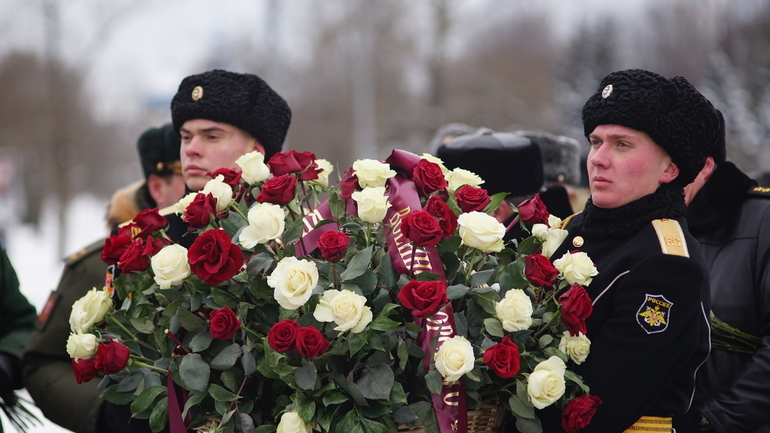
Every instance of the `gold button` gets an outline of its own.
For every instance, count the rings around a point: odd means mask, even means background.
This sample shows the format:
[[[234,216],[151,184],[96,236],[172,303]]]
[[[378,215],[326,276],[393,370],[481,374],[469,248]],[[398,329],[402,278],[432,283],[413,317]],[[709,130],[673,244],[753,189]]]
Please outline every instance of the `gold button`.
[[[200,100],[203,96],[204,92],[202,87],[201,86],[197,86],[193,89],[192,94],[192,98],[195,102],[196,101]]]
[[[158,162],[156,165],[156,171],[162,171],[164,167],[164,164],[162,162]]]
[[[578,248],[584,245],[584,239],[580,236],[576,236],[573,240],[572,242],[574,247],[578,247]]]

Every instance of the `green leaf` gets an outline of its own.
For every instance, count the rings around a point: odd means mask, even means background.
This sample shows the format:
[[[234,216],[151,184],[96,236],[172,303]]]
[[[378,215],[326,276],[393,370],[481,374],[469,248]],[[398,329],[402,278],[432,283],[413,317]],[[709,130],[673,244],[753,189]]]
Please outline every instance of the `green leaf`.
[[[162,393],[166,391],[166,386],[156,386],[143,390],[136,398],[131,404],[130,407],[132,413],[137,413],[141,412],[150,407],[158,396]]]
[[[355,253],[349,262],[346,270],[340,274],[340,278],[344,281],[350,280],[362,275],[365,273],[369,266],[371,259],[373,248],[371,246]]]
[[[247,350],[246,346],[243,346],[242,349],[243,355],[241,358],[241,362],[243,370],[244,375],[249,376],[253,374],[253,373],[257,371],[257,366],[255,358],[251,351]]]
[[[184,308],[177,308],[177,317],[180,323],[183,328],[189,331],[193,331],[207,327],[207,323],[202,319]]]
[[[152,334],[155,329],[154,323],[146,318],[138,318],[130,317],[129,319],[131,323],[135,330],[141,333],[146,334]]]
[[[256,275],[268,272],[275,262],[275,259],[267,253],[258,253],[250,259],[247,268],[247,273],[250,275]]]
[[[519,243],[518,252],[521,257],[531,254],[540,249],[542,245],[540,240],[534,236],[530,236]]]
[[[447,296],[449,300],[453,300],[462,298],[470,289],[469,287],[461,284],[456,285],[452,285],[447,288]]]
[[[362,393],[367,399],[384,400],[388,400],[394,383],[394,375],[389,365],[384,363],[380,363],[373,366],[365,366],[360,379],[356,382]]]
[[[203,401],[208,394],[207,392],[198,392],[194,391],[190,393],[188,400],[185,403],[184,408],[182,414],[182,418],[185,418],[189,409]]]
[[[210,368],[217,370],[226,370],[232,367],[242,354],[241,346],[236,343],[232,343],[220,351],[210,363]]]
[[[490,214],[496,210],[505,199],[509,192],[500,192],[495,194],[490,197],[490,202],[485,207],[483,211],[488,214]]]
[[[341,375],[334,375],[333,378],[334,382],[350,396],[355,404],[361,406],[368,406],[369,404],[366,399],[357,385],[349,380],[345,377]]]
[[[282,236],[282,240],[286,246],[290,245],[300,239],[304,228],[304,218],[299,218],[296,220],[287,222],[284,232]]]
[[[275,425],[261,425],[254,430],[254,433],[272,433],[276,432],[277,426]]]
[[[491,279],[495,272],[494,268],[476,272],[471,275],[470,282],[470,287],[477,287],[485,285]]]
[[[168,401],[167,397],[162,397],[154,406],[152,411],[150,415],[149,421],[150,427],[153,432],[159,432],[167,425],[168,421]]]
[[[210,396],[216,401],[229,402],[240,399],[241,397],[227,390],[221,386],[211,383],[208,391]]]
[[[242,382],[243,376],[239,369],[234,368],[223,371],[219,377],[226,388],[233,392],[237,392]]]
[[[400,424],[408,424],[417,420],[418,416],[410,406],[404,405],[395,410],[393,414],[393,422]]]
[[[402,324],[392,320],[386,317],[380,315],[369,325],[370,329],[378,331],[388,331],[396,328]]]
[[[209,331],[203,331],[196,334],[192,339],[189,344],[190,348],[193,352],[201,352],[207,349],[210,345],[213,339]]]
[[[251,416],[247,413],[242,412],[238,414],[238,419],[240,426],[240,433],[255,433],[255,429],[254,422]]]
[[[185,356],[180,363],[179,372],[181,379],[189,390],[204,391],[208,384],[210,373],[210,368],[208,364],[202,360],[201,355],[193,353]]]
[[[389,254],[384,254],[379,265],[376,270],[376,274],[379,280],[379,285],[383,287],[389,288],[395,286],[398,278],[398,275],[392,265],[392,262]]]
[[[502,338],[505,334],[501,322],[496,318],[485,318],[484,321],[484,327],[489,334],[493,336]]]
[[[134,400],[134,396],[132,392],[118,392],[118,385],[112,385],[105,389],[105,390],[101,397],[105,400],[112,403],[126,405]]]
[[[538,342],[539,347],[542,349],[546,348],[549,345],[554,341],[554,337],[549,334],[545,334],[540,337],[540,338]]]
[[[361,418],[361,423],[363,427],[365,433],[388,433],[388,427],[384,424],[380,422],[373,420],[365,418]]]
[[[436,394],[440,394],[443,386],[443,379],[440,373],[437,370],[433,369],[427,373],[425,377],[426,385],[431,393]]]
[[[492,291],[481,293],[470,291],[469,293],[473,295],[473,299],[482,307],[484,311],[491,315],[496,315],[495,307],[499,299],[497,292]]]
[[[119,382],[117,389],[118,392],[133,392],[137,387],[141,381],[145,376],[140,372],[138,372],[126,377]]]
[[[522,401],[518,396],[514,395],[509,398],[509,404],[513,413],[518,417],[531,418],[529,419],[535,418],[535,408],[529,400]]]
[[[525,263],[525,258],[522,257],[511,263],[503,270],[499,278],[500,289],[500,296],[504,295],[509,290],[515,288],[521,288],[528,285],[528,281],[524,275]]]
[[[351,333],[349,337],[348,336],[348,341],[350,349],[350,353],[351,357],[360,351],[366,343],[366,334],[362,333]]]
[[[361,427],[359,426],[360,418],[355,410],[350,410],[340,421],[337,425],[335,431],[349,433],[353,432],[357,430],[362,431]]]
[[[238,303],[236,298],[229,293],[221,289],[217,288],[212,288],[211,295],[214,301],[219,305],[223,307],[226,306],[230,307],[231,309],[235,309]]]
[[[532,419],[521,417],[516,417],[516,427],[520,433],[543,433],[542,424],[538,418]]]
[[[345,205],[345,201],[339,197],[336,193],[333,192],[329,194],[328,205],[332,215],[336,219],[341,219],[346,216]]]
[[[316,406],[315,401],[311,399],[304,400],[304,399],[299,402],[297,406],[297,410],[299,415],[302,420],[309,424],[312,420],[315,414]]]
[[[332,392],[325,393],[322,398],[322,403],[327,407],[332,405],[341,404],[346,402],[350,399],[342,393],[338,391],[330,391]]]
[[[317,376],[317,368],[313,362],[309,362],[305,359],[302,359],[301,366],[297,368],[292,372],[296,380],[297,386],[304,390],[312,390],[316,384]]]

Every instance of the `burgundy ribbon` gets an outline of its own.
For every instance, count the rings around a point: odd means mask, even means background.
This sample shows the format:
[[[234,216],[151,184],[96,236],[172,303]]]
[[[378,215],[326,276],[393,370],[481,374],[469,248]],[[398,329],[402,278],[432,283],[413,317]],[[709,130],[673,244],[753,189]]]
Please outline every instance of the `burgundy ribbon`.
[[[180,404],[175,387],[175,386],[170,373],[167,374],[168,407],[169,429],[169,433],[187,433],[184,422],[182,418]]]
[[[420,198],[414,183],[411,179],[413,170],[421,158],[410,152],[395,150],[385,161],[397,172],[396,176],[388,180],[387,195],[391,204],[386,214],[383,226],[385,231],[387,249],[394,268],[399,274],[407,274],[413,277],[422,272],[436,273],[442,282],[447,283],[441,260],[435,246],[417,248],[400,232],[401,219],[410,212],[422,209]],[[441,394],[432,394],[432,400],[441,433],[467,433],[467,414],[466,397],[462,381],[443,384]],[[430,361],[443,342],[456,334],[453,309],[451,303],[427,319],[415,318],[415,322],[424,329],[418,337],[418,344],[428,356],[424,361],[427,370],[430,366]],[[299,256],[307,255],[315,249],[320,235],[331,230],[339,230],[339,226],[335,223],[313,228],[320,220],[333,218],[327,202],[324,202],[310,214],[304,217],[304,230],[302,238],[297,242],[296,253]],[[348,199],[346,205],[347,214],[356,215],[357,211],[352,199]],[[437,335],[437,347],[432,348],[431,343]]]

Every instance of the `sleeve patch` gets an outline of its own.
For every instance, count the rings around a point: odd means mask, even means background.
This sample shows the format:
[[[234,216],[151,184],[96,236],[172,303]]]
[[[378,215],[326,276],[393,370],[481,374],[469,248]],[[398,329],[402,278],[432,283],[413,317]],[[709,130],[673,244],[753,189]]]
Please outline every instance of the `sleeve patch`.
[[[670,313],[674,303],[669,301],[662,295],[656,295],[646,294],[645,298],[638,311],[636,317],[637,322],[647,334],[651,334],[660,333],[666,330],[670,321]]]
[[[58,292],[52,291],[45,305],[37,317],[34,325],[35,329],[42,332],[45,328],[53,310],[58,302],[61,296]]]

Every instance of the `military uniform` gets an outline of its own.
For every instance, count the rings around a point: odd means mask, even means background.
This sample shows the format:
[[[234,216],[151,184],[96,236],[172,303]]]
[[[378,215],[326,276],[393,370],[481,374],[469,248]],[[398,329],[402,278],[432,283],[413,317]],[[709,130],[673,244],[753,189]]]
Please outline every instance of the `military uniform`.
[[[72,304],[94,287],[101,288],[104,283],[105,264],[101,259],[101,252],[104,240],[100,240],[65,259],[65,268],[56,291],[52,293],[41,314],[23,355],[23,370],[24,380],[29,393],[46,418],[63,427],[79,433],[88,433],[97,432],[97,418],[102,402],[97,390],[98,380],[77,384],[72,370],[70,358],[66,351],[66,342],[70,333],[69,318]]]
[[[643,416],[668,417],[681,415],[688,409],[694,390],[694,373],[709,353],[709,326],[706,314],[708,297],[707,271],[697,242],[687,233],[686,222],[681,218],[650,220],[644,213],[628,209],[598,209],[588,204],[585,211],[568,222],[569,235],[551,258],[558,259],[565,253],[578,251],[587,253],[596,266],[598,273],[587,288],[593,303],[593,312],[586,322],[587,336],[591,342],[591,352],[584,364],[571,366],[602,402],[591,424],[580,432],[622,432]],[[544,420],[545,432],[561,431],[556,420]],[[666,215],[667,200],[653,200],[659,206],[653,214]],[[639,200],[649,201],[657,193]]]
[[[715,347],[699,376],[693,422],[698,423],[702,414],[709,423],[706,427],[716,432],[770,432],[770,314],[770,189],[759,187],[729,161],[719,165],[690,205],[687,216],[691,232],[701,243],[711,277],[712,310],[718,318],[742,331],[762,338],[754,353],[737,353]]]

